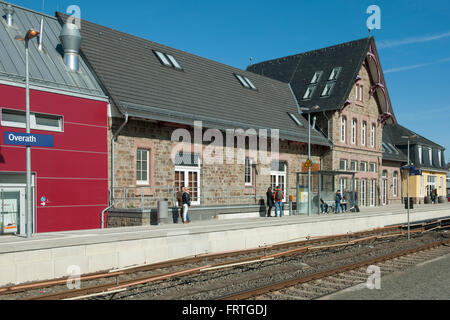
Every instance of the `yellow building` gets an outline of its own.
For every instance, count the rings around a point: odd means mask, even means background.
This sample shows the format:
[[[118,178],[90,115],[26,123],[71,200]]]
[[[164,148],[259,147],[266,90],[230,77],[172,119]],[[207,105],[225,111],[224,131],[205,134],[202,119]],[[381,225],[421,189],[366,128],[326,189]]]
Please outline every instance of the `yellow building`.
[[[388,125],[385,129],[398,150],[408,157],[408,139],[410,143],[409,154],[410,164],[417,169],[416,174],[422,174],[410,176],[410,189],[409,187],[410,196],[416,204],[430,203],[433,191],[435,190],[437,195],[436,201],[443,203],[447,201],[447,173],[444,152],[445,148],[399,125]],[[407,170],[402,170],[402,196],[404,200],[407,196]]]

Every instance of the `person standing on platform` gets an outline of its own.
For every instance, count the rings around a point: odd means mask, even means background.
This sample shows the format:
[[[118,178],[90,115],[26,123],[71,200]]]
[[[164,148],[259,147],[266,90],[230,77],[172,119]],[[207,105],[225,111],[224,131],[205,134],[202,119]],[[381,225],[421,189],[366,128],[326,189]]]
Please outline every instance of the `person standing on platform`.
[[[275,208],[275,217],[278,217],[278,209],[280,212],[280,217],[283,217],[283,206],[284,194],[281,190],[280,186],[278,186],[274,194]]]
[[[271,217],[271,213],[272,209],[273,208],[275,207],[274,198],[273,191],[272,193],[272,188],[269,188],[267,192],[267,204],[268,210],[267,217]]]
[[[339,189],[336,194],[335,201],[335,213],[338,214],[340,213],[341,205],[342,201],[342,197]]]
[[[189,189],[185,188],[183,188],[182,202],[183,206],[183,216],[184,224],[190,224],[189,209],[191,205],[191,200],[189,192]]]

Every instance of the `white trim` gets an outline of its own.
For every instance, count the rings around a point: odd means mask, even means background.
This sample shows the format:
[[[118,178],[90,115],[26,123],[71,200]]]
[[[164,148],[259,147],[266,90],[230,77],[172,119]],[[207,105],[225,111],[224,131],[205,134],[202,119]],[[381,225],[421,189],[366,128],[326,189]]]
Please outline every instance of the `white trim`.
[[[30,90],[42,91],[43,92],[58,94],[74,97],[87,99],[90,100],[99,101],[109,103],[110,99],[106,96],[102,97],[86,94],[77,93],[69,91],[67,91],[56,89],[44,87],[42,87],[30,84]],[[7,85],[15,87],[26,88],[25,84],[22,84],[15,82],[0,79],[0,84],[3,85]]]

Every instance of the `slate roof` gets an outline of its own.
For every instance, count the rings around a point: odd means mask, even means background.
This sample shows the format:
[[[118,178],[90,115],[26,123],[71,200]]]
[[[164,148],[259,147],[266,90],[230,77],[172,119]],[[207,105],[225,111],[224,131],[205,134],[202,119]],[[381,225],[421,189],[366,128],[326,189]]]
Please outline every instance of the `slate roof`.
[[[446,165],[444,152],[445,148],[398,124],[386,124],[383,130],[383,140],[384,144],[392,145],[399,151],[401,155],[404,155],[404,161],[407,162],[407,148],[408,140],[400,137],[405,136],[410,136],[417,135],[417,137],[410,139],[410,161],[415,164],[416,167],[423,169],[440,170],[440,171],[445,170]],[[396,155],[398,160],[395,160],[395,155],[393,155],[389,152],[383,150],[383,159],[390,160],[401,161],[400,155]],[[422,164],[420,164],[418,152],[418,146],[422,146]],[[432,150],[433,161],[431,162],[429,158],[429,154],[428,149],[431,148]],[[441,166],[439,166],[438,151],[441,151]],[[391,147],[386,149],[392,149]]]
[[[319,111],[337,110],[342,108],[347,100],[350,94],[366,56],[373,38],[370,37],[300,54],[289,56],[260,63],[249,66],[246,70],[291,84],[299,104],[303,107],[311,107],[320,106]],[[337,67],[342,67],[339,77],[334,88],[329,97],[321,97],[323,91],[327,83],[332,70]],[[316,71],[323,71],[322,76],[311,98],[307,100],[303,100],[304,95],[314,76]]]
[[[13,26],[9,27],[6,23],[3,13],[3,9],[8,3],[0,1],[0,80],[25,83],[25,54],[24,43],[14,39],[19,35],[23,37],[28,30],[32,28],[36,30],[40,30],[41,19],[44,20],[43,50],[39,52],[37,38],[30,41],[29,45],[30,63],[30,84],[41,87],[51,89],[56,89],[106,99],[105,95],[94,75],[90,70],[81,57],[80,62],[80,72],[78,73],[69,71],[66,67],[63,60],[63,55],[59,37],[61,30],[61,26],[56,18],[26,9],[12,4],[15,11],[13,18]]]
[[[280,138],[303,142],[307,142],[307,122],[298,113],[297,104],[287,84],[213,61],[160,44],[83,20],[81,24],[81,32],[83,39],[81,50],[109,94],[114,103],[123,114],[127,113],[131,116],[156,120],[192,125],[194,120],[203,121],[203,127],[223,129],[241,128],[268,129],[280,129]],[[152,50],[172,55],[182,67],[182,71],[163,66]],[[256,87],[257,91],[244,88],[235,76],[235,73],[249,78]],[[327,139],[315,129],[312,133],[312,143],[329,146]],[[288,112],[295,114],[302,125],[302,129],[289,117]],[[57,13],[57,17],[62,21],[68,17],[61,13]]]

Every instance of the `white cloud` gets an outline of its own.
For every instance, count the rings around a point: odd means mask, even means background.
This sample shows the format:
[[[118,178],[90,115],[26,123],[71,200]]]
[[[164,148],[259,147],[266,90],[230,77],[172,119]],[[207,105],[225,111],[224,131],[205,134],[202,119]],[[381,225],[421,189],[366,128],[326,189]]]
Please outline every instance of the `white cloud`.
[[[423,43],[437,40],[445,38],[450,37],[450,32],[447,32],[437,35],[424,36],[420,37],[412,37],[399,40],[384,40],[378,41],[377,45],[379,49],[382,49],[395,47],[410,44],[419,43]]]
[[[441,63],[450,61],[450,57],[448,58],[442,59],[432,62],[425,63],[407,66],[394,68],[388,69],[383,72],[386,74],[396,72],[406,71],[410,70],[427,66]]]

